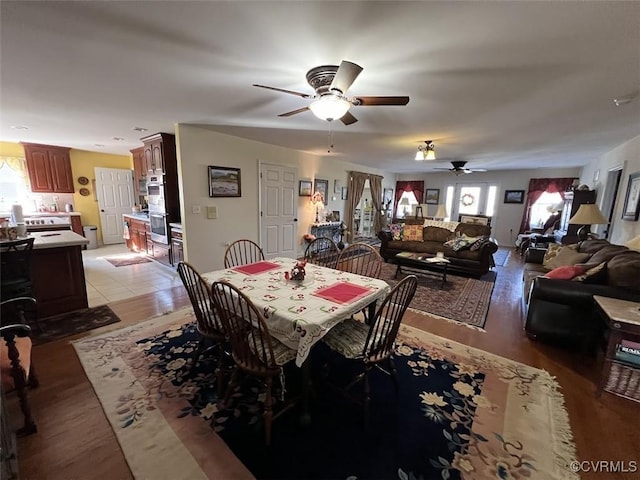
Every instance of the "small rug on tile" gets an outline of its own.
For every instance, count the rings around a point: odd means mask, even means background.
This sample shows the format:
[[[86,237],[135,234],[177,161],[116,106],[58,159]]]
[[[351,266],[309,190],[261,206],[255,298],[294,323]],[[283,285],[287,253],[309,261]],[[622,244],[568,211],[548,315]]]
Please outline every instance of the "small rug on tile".
[[[439,277],[413,270],[403,270],[403,274],[408,273],[416,274],[418,281],[418,288],[409,308],[416,312],[463,324],[468,327],[483,329],[486,320],[496,276],[496,272],[489,272],[480,279],[461,277],[447,274],[447,281],[443,285]],[[397,265],[384,263],[382,269],[380,277],[392,286],[399,282],[406,275],[400,275],[396,280],[395,275]]]
[[[106,305],[79,310],[67,313],[40,319],[32,327],[32,340],[35,345],[46,343],[55,340],[80,333],[114,323],[119,322],[120,318]]]
[[[116,256],[108,257],[103,258],[116,267],[120,267],[133,265],[152,262],[151,260],[142,254],[133,254],[135,255],[128,254]]]
[[[320,343],[315,346],[310,367],[314,384],[310,426],[301,427],[298,408],[291,409],[273,422],[271,447],[264,447],[262,389],[257,383],[245,382],[243,389],[235,391],[227,408],[223,408],[217,393],[213,360],[206,355],[191,372],[191,360],[198,337],[191,309],[185,309],[129,327],[72,342],[121,446],[134,478],[241,478],[318,479],[482,479],[509,478],[559,480],[580,478],[569,469],[576,456],[569,420],[558,384],[547,372],[407,326],[402,325],[394,358],[400,386],[396,391],[389,377],[374,368],[371,375],[371,418],[368,432],[363,429],[361,407],[323,385],[317,378],[325,359],[330,361],[329,379],[348,370]],[[300,370],[291,362],[284,370],[287,394],[299,393]]]

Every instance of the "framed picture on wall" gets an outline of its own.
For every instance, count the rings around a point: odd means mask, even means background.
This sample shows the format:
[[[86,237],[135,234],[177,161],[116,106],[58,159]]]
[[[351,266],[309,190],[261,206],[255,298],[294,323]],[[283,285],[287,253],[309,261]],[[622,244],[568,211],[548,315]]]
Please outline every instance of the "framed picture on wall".
[[[382,204],[383,208],[389,208],[392,206],[393,198],[393,189],[392,189],[387,188],[383,189],[383,197],[382,201],[383,205]]]
[[[341,190],[341,199],[343,200],[347,200],[348,196],[348,188],[346,187],[342,187]]]
[[[333,193],[336,194],[340,194],[341,192],[342,187],[342,183],[341,181],[336,179],[335,181],[334,179],[334,189]]]
[[[241,197],[241,180],[240,169],[236,168],[215,166],[208,166],[209,197]]]
[[[312,194],[312,181],[303,180],[299,180],[299,196],[311,196]]]
[[[505,190],[504,199],[504,203],[511,204],[521,204],[524,202],[524,198],[525,190]]]
[[[328,195],[329,181],[327,180],[319,179],[315,179],[314,184],[314,193],[318,193],[318,192],[322,193],[324,201],[323,203],[326,205],[328,204]]]
[[[425,196],[424,203],[426,204],[430,204],[437,205],[439,202],[439,189],[426,189],[425,192]]]
[[[640,171],[629,176],[622,217],[622,219],[627,220],[637,221],[640,213]]]

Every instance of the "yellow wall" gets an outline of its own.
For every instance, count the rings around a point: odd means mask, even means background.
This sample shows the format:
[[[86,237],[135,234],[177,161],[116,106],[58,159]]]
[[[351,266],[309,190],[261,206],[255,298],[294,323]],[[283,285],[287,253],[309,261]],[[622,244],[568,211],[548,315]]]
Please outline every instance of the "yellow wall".
[[[97,200],[94,193],[95,167],[129,169],[133,168],[132,155],[119,155],[107,154],[71,149],[70,154],[72,172],[74,180],[74,187],[73,202],[76,211],[81,213],[82,225],[96,225],[98,229],[98,242],[102,243],[102,238]],[[9,156],[24,156],[24,149],[20,143],[0,142],[0,155]],[[79,184],[77,179],[82,176],[87,177],[91,182],[85,186]],[[81,187],[88,188],[91,192],[89,196],[83,196],[78,193]]]
[[[70,152],[71,164],[74,180],[74,202],[75,210],[82,214],[82,225],[94,225],[98,227],[97,235],[99,244],[102,244],[102,236],[97,199],[95,195],[95,167],[109,168],[132,169],[133,165],[132,156],[106,154],[72,149]],[[85,186],[78,184],[78,178],[82,176],[87,177],[91,182]],[[90,195],[86,196],[80,195],[79,190],[84,187],[90,189]]]

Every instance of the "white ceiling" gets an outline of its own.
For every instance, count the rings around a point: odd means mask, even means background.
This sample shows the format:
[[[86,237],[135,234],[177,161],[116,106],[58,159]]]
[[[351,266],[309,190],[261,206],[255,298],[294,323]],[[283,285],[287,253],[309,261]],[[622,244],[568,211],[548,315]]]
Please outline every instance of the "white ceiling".
[[[394,172],[418,172],[448,165],[449,160],[467,160],[470,168],[500,169],[580,166],[640,134],[640,100],[616,108],[612,100],[640,89],[640,2],[508,2],[366,1],[100,2],[1,2],[0,63],[1,140],[46,143],[93,151],[123,154],[140,145],[139,137],[160,131],[172,132],[176,123],[198,124],[225,133],[328,156],[329,124],[306,112],[283,119],[276,115],[308,105],[309,100],[251,86],[257,83],[313,94],[304,76],[311,67],[348,60],[365,67],[347,93],[351,95],[410,95],[408,106],[358,106],[350,110],[360,121],[350,126],[332,122],[334,150],[329,155]],[[419,142],[434,140],[438,161],[426,163],[412,160]],[[135,125],[149,129],[143,134],[132,130]],[[11,128],[24,125],[29,130]]]

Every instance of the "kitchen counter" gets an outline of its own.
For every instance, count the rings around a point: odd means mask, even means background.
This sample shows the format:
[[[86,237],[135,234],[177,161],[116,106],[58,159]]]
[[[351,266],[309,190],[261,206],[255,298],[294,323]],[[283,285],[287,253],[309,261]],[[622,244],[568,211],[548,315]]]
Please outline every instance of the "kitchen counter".
[[[30,232],[29,237],[34,237],[34,250],[39,249],[46,249],[62,247],[81,246],[88,245],[90,240],[69,230],[59,230],[61,231]]]
[[[63,210],[64,211],[50,212],[40,212],[24,213],[24,218],[39,217],[55,217],[76,216],[81,216],[81,213],[76,211],[71,212],[67,212]],[[0,218],[11,218],[11,211],[6,213],[0,213]]]
[[[177,223],[169,223],[169,227],[170,226],[172,230],[178,230],[182,231],[182,225],[183,224],[175,222]]]
[[[129,213],[123,214],[123,217],[127,217],[132,218],[139,220],[145,221],[149,221],[149,218],[148,213],[144,213],[140,212],[141,213]]]
[[[88,244],[90,240],[69,230],[51,232],[33,232],[28,235],[35,239],[30,261],[32,289],[32,295],[37,301],[38,316],[42,318],[86,308],[88,307],[82,252],[82,247]]]

